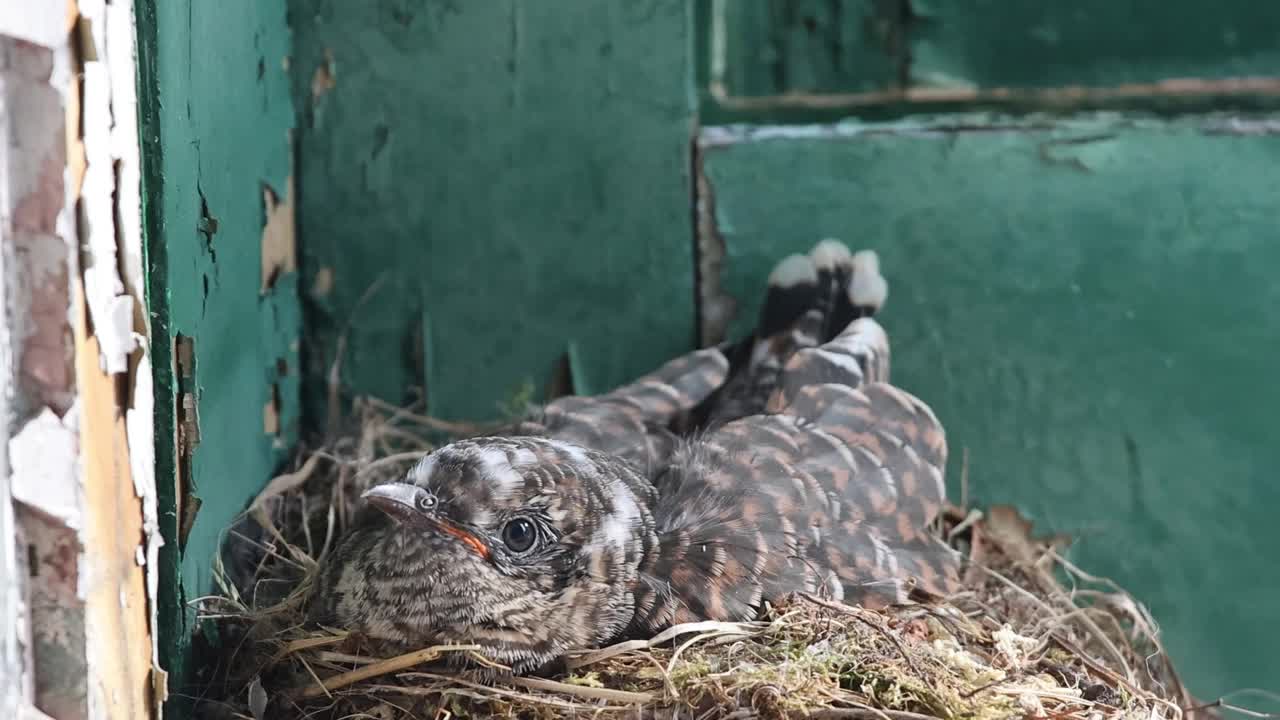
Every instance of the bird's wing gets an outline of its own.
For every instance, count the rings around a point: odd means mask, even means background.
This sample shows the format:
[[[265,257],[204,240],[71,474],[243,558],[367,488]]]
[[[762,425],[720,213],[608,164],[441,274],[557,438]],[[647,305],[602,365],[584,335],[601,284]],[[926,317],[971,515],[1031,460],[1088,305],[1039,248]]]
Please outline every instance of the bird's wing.
[[[633,382],[599,396],[567,396],[548,403],[535,420],[522,426],[522,432],[547,436],[627,460],[643,471],[665,465],[675,440],[671,425],[703,401],[723,383],[728,373],[728,361],[719,349],[711,348],[684,354]]]
[[[637,593],[641,626],[703,618],[740,619],[751,617],[763,600],[793,591],[807,591],[865,604],[903,601],[914,581],[930,592],[945,594],[958,589],[958,557],[929,530],[943,502],[947,448],[943,428],[929,407],[913,396],[882,381],[888,354],[888,338],[872,318],[855,320],[830,343],[795,353],[785,366],[764,413],[737,419],[692,440],[675,454],[673,464],[659,481],[661,497],[656,513],[660,548],[642,569],[645,579]]]

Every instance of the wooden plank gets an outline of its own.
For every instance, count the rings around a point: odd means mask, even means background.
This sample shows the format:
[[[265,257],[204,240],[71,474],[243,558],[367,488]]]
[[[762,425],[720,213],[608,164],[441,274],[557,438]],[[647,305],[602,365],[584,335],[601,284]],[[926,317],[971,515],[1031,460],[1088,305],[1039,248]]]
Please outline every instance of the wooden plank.
[[[717,231],[727,248],[720,284],[740,307],[731,329],[742,334],[758,311],[759,289],[775,259],[829,235],[878,251],[891,288],[883,321],[893,342],[894,379],[932,405],[950,432],[949,491],[958,498],[960,461],[968,451],[970,496],[979,503],[1015,502],[1048,529],[1079,533],[1075,558],[1092,572],[1115,578],[1149,603],[1192,688],[1202,698],[1274,683],[1274,648],[1280,640],[1280,600],[1270,548],[1280,547],[1280,527],[1271,518],[1280,498],[1274,470],[1280,463],[1273,418],[1280,394],[1269,359],[1280,344],[1280,289],[1272,271],[1280,262],[1274,219],[1280,188],[1272,179],[1280,156],[1280,118],[1208,117],[1166,122],[1099,116],[1057,121],[954,116],[893,124],[704,131],[702,158]]]
[[[79,276],[71,294],[76,384],[79,395],[78,432],[81,515],[79,538],[84,548],[78,590],[83,602],[88,717],[119,718],[153,718],[166,691],[162,674],[155,671],[154,617],[158,546],[152,447],[150,382],[137,376],[149,366],[136,338],[147,334],[146,314],[142,309],[140,213],[138,186],[139,153],[134,92],[136,77],[132,4],[125,3],[71,7],[78,82],[72,90],[78,100],[69,111],[71,166],[78,176]]]
[[[400,401],[425,382],[432,412],[446,417],[491,417],[527,384],[542,388],[572,343],[586,362],[574,375],[598,389],[630,379],[692,345],[694,338],[690,156],[693,122],[691,4],[674,0],[555,4],[492,0],[461,3],[433,0],[419,3],[303,3],[294,27],[296,103],[303,111],[299,210],[304,286],[324,288],[310,295],[311,417],[324,418],[325,382],[343,332],[349,335],[340,375],[347,388]]]
[[[901,9],[897,0],[710,0],[710,25],[700,31],[723,37],[711,45],[716,53],[711,65],[722,71],[712,78],[728,97],[751,97],[798,93],[816,94],[879,91],[898,85],[904,59],[898,47]]]
[[[159,656],[170,676],[176,704],[186,681],[194,613],[187,600],[210,591],[211,564],[224,528],[287,457],[299,433],[301,306],[292,252],[292,129],[295,118],[289,87],[290,37],[284,0],[239,0],[211,3],[188,0],[138,0],[139,114],[143,146],[142,175],[147,293],[156,402],[156,472],[164,547],[160,550]],[[175,407],[189,399],[192,420],[198,419],[199,443],[179,455]],[[179,337],[189,338],[193,352],[190,378],[176,378],[173,350]],[[199,506],[184,547],[179,536],[178,509],[186,511]],[[180,487],[178,467],[190,469]]]
[[[1037,88],[1071,86],[1106,87],[1153,83],[1173,78],[1217,79],[1280,76],[1280,4],[1253,0],[1220,0],[1211,4],[1197,0],[1074,0],[1070,2],[1011,2],[1007,0],[912,0],[913,19],[910,27],[911,83],[920,87],[980,87]]]
[[[1211,5],[1190,0],[1086,0],[1068,3],[980,0],[778,0],[771,3],[704,0],[699,32],[709,57],[703,80],[705,113],[716,122],[781,122],[833,120],[853,110],[876,117],[945,110],[980,104],[1016,109],[1053,107],[1199,109],[1226,102],[1239,109],[1280,106],[1280,4],[1236,0]]]
[[[99,369],[100,346],[81,321],[76,328],[76,372],[81,401],[80,440],[84,462],[83,528],[81,534],[85,547],[92,550],[84,557],[89,566],[84,576],[86,645],[89,659],[90,693],[94,698],[95,718],[152,718],[152,640],[146,578],[139,557],[144,551],[139,542],[145,537],[143,504],[135,491],[125,419],[118,404],[117,380]],[[82,296],[77,298],[77,317],[87,317]]]

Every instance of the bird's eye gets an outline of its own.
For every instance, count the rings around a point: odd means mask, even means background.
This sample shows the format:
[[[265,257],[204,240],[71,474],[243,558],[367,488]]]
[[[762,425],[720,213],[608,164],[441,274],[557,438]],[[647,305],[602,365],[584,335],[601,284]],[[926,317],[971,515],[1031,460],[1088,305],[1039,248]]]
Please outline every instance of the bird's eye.
[[[437,504],[437,499],[429,493],[420,491],[416,499],[416,506],[419,511],[425,512],[433,510]]]
[[[534,525],[530,520],[523,518],[517,518],[508,522],[502,529],[502,539],[505,545],[513,552],[520,553],[527,551],[532,547],[536,538],[536,533]]]

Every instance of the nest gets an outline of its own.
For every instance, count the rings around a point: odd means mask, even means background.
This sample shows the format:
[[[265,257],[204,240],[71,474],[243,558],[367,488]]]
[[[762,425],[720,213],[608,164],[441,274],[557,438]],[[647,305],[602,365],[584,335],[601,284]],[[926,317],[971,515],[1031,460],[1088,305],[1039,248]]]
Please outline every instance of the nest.
[[[222,560],[214,566],[218,594],[196,600],[208,661],[201,675],[196,712],[206,718],[330,717],[334,718],[529,717],[851,718],[885,720],[1028,717],[1048,720],[1179,719],[1197,705],[1182,686],[1159,641],[1158,628],[1141,605],[1120,588],[1075,567],[1060,554],[1065,538],[1033,538],[1029,524],[1008,507],[978,511],[948,507],[940,532],[967,557],[965,593],[872,611],[801,594],[779,599],[751,623],[702,622],[675,626],[649,640],[634,640],[569,656],[565,673],[555,678],[513,677],[466,645],[428,647],[405,655],[386,655],[363,639],[336,629],[309,629],[303,622],[304,604],[313,573],[350,523],[358,494],[373,484],[401,476],[413,462],[449,437],[479,434],[490,428],[445,423],[408,409],[365,398],[357,401],[352,426],[324,446],[300,452],[295,469],[272,480],[227,534]],[[476,673],[448,673],[439,661],[450,653],[466,653],[490,669]]]

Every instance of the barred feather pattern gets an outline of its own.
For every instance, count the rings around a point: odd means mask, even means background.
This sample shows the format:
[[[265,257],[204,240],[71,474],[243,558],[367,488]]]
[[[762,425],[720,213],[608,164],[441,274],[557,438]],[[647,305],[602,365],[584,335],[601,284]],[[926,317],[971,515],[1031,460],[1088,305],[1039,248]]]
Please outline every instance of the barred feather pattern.
[[[882,381],[863,382],[879,374],[878,359],[887,357],[887,340],[872,319],[861,319],[830,344],[793,356],[765,413],[735,420],[683,444],[659,482],[659,502],[654,512],[658,535],[658,553],[645,558],[636,595],[636,627],[652,632],[671,623],[700,619],[741,620],[752,616],[761,602],[796,590],[871,606],[904,601],[914,585],[942,595],[959,589],[959,557],[929,532],[946,495],[942,477],[948,453],[943,428],[929,407],[915,397]]]
[[[383,513],[373,512],[344,538],[317,579],[311,617],[407,647],[444,642],[472,643],[517,673],[534,672],[576,647],[589,647],[687,620],[751,620],[764,602],[796,590],[868,605],[903,602],[914,584],[943,595],[959,588],[958,558],[929,531],[943,502],[947,446],[942,426],[927,404],[889,383],[889,341],[871,314],[887,292],[874,262],[871,275],[831,273],[841,284],[827,302],[815,298],[821,268],[859,257],[821,243],[809,257],[787,258],[768,299],[762,327],[785,317],[785,327],[755,343],[751,362],[732,362],[721,348],[692,352],[604,396],[560,398],[507,435],[458,441],[429,454],[400,482],[375,487],[365,494]],[[855,316],[834,334],[825,329],[837,311]],[[751,398],[724,392],[733,386]]]
[[[655,371],[604,395],[591,397],[567,396],[551,402],[518,428],[519,433],[551,437],[580,445],[631,463],[649,476],[666,463],[677,439],[671,424],[703,402],[724,383],[730,366],[723,353],[715,348],[689,353],[668,362]]]

